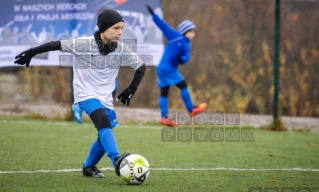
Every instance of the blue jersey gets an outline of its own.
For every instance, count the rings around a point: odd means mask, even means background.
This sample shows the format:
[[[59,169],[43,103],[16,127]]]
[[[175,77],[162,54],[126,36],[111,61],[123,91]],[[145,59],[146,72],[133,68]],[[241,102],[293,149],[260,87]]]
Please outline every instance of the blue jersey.
[[[161,30],[168,41],[167,45],[164,51],[164,53],[158,66],[158,68],[170,70],[168,69],[177,69],[179,64],[185,64],[188,60],[189,62],[191,51],[191,44],[188,38],[187,38],[178,31],[172,27],[170,25],[160,18],[154,12],[153,16],[153,19],[156,24]],[[181,60],[179,59],[178,59],[177,55],[180,55]]]

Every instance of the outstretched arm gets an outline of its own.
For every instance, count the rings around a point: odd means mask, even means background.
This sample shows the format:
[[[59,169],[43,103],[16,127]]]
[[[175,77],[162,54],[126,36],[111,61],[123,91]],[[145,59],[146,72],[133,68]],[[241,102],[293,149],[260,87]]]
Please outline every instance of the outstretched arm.
[[[154,13],[153,9],[149,6],[147,4],[147,8],[150,13],[152,16],[155,23],[160,29],[168,40],[172,40],[180,36],[180,33],[172,27],[165,21],[161,19],[158,15]]]
[[[28,68],[32,58],[33,57],[38,54],[50,51],[61,50],[62,50],[61,43],[60,41],[50,41],[52,42],[45,43],[37,47],[32,48],[21,53],[14,58],[16,59],[14,63],[17,64],[22,65],[26,65]]]

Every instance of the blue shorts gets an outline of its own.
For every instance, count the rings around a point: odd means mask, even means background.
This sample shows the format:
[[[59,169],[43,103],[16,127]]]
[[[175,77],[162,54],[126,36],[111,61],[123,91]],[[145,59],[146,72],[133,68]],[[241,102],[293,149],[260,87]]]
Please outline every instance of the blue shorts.
[[[177,84],[185,80],[184,79],[183,75],[177,70],[179,69],[168,70],[157,68],[158,82],[158,87],[162,88],[162,87],[178,85]]]
[[[101,102],[97,99],[91,98],[93,99],[84,100],[86,101],[79,102],[79,106],[82,110],[86,112],[89,117],[92,113],[94,111],[97,109],[102,108],[104,108],[109,118],[111,123],[111,127],[112,129],[118,124],[115,111],[111,109],[109,109],[103,106]]]

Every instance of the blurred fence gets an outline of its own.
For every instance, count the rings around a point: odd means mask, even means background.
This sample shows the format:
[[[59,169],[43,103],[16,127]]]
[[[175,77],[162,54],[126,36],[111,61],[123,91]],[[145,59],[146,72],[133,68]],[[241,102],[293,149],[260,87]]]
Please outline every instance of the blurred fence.
[[[195,103],[208,102],[209,104],[207,111],[237,111],[241,113],[241,125],[263,126],[272,122],[273,96],[274,89],[273,82],[274,12],[275,0],[205,0],[197,1],[177,0],[173,1],[163,0],[164,17],[168,23],[175,27],[183,20],[190,19],[197,25],[197,35],[193,43],[192,57],[188,64],[179,68],[187,82]],[[290,128],[299,127],[319,127],[319,5],[319,1],[313,0],[281,0],[280,88],[279,105],[280,113],[286,126]],[[0,68],[0,117],[9,116],[20,116],[34,118],[73,119],[70,110],[72,98],[71,69],[60,67],[31,67],[27,69],[23,67]],[[149,67],[143,80],[129,107],[124,107],[115,102],[119,122],[153,122],[159,120],[158,99],[159,93],[155,68]],[[177,88],[172,88],[170,92],[170,110],[186,110]],[[119,87],[117,94],[128,86],[134,74],[133,70],[124,69],[118,74]]]

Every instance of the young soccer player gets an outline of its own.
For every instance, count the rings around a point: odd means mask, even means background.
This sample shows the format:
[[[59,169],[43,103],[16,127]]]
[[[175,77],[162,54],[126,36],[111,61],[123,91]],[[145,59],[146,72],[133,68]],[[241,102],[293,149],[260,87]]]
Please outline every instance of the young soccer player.
[[[169,103],[168,98],[169,90],[170,86],[177,86],[180,90],[182,98],[191,117],[193,117],[198,114],[204,111],[207,107],[207,103],[203,103],[198,106],[194,105],[189,91],[185,79],[179,71],[177,66],[185,64],[189,61],[191,52],[191,42],[195,36],[195,26],[192,21],[186,20],[180,23],[177,31],[173,28],[163,20],[156,15],[151,7],[147,5],[147,9],[152,16],[155,23],[161,30],[165,36],[168,40],[168,42],[161,60],[157,67],[158,81],[158,85],[161,91],[159,99],[159,104],[161,112],[160,124],[174,127],[179,125],[168,117],[169,113]]]
[[[99,178],[104,178],[104,176],[96,166],[105,153],[110,159],[115,169],[116,174],[120,177],[119,169],[122,160],[131,153],[126,152],[120,155],[115,135],[114,134],[112,124],[117,121],[115,112],[113,106],[113,102],[112,93],[115,87],[115,80],[119,70],[120,65],[130,66],[136,70],[132,83],[117,98],[123,105],[130,105],[130,100],[133,96],[144,75],[146,67],[142,61],[118,39],[121,37],[124,24],[124,19],[118,12],[112,9],[106,9],[98,16],[97,23],[99,30],[93,36],[81,38],[48,42],[37,47],[32,48],[23,52],[17,56],[15,63],[28,67],[33,56],[45,52],[59,50],[73,54],[75,57],[75,61],[82,61],[73,63],[73,71],[74,75],[73,79],[74,99],[81,109],[86,112],[91,119],[98,132],[98,137],[91,147],[91,149],[82,169],[83,175]],[[83,48],[83,41],[89,42],[90,51],[86,50],[82,52],[75,49],[77,42],[80,42]],[[136,58],[127,60],[127,63],[117,62],[114,66],[114,62],[125,53]],[[119,52],[115,50],[123,50]]]

